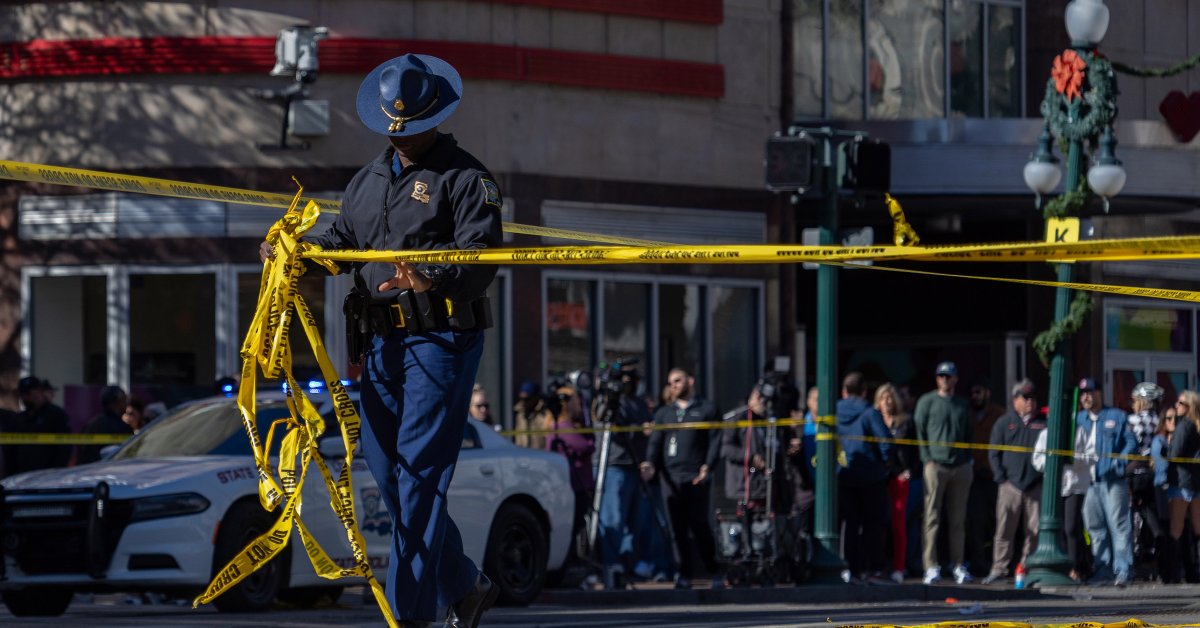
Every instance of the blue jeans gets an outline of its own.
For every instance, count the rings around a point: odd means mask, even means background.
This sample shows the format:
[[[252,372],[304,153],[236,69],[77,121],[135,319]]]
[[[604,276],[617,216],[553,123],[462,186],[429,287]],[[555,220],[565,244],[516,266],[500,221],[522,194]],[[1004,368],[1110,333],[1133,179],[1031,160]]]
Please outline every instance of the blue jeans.
[[[638,547],[636,572],[647,571],[650,573],[640,575],[652,577],[659,574],[670,575],[672,571],[672,552],[669,540],[665,535],[665,529],[669,526],[658,476],[646,483],[647,491],[644,495],[636,483],[638,478],[634,478],[634,487],[636,507],[636,538]]]
[[[463,552],[461,534],[447,511],[447,494],[463,439],[471,392],[482,353],[484,337],[482,332],[448,332],[409,334],[399,330],[386,339],[374,337],[364,359],[361,398],[364,418],[361,442],[365,458],[393,522],[391,552],[385,589],[393,614],[397,619],[435,621],[438,608],[458,602],[472,590],[480,571]]]
[[[599,514],[599,540],[602,551],[601,557],[605,565],[630,567],[634,546],[633,528],[630,523],[635,515],[635,500],[638,496],[637,478],[638,470],[631,466],[623,466],[609,465],[606,470]]]
[[[1111,573],[1117,576],[1129,576],[1133,560],[1132,549],[1130,507],[1130,496],[1127,484],[1124,479],[1111,480],[1101,479],[1092,483],[1084,500],[1083,517],[1091,541],[1095,574]]]

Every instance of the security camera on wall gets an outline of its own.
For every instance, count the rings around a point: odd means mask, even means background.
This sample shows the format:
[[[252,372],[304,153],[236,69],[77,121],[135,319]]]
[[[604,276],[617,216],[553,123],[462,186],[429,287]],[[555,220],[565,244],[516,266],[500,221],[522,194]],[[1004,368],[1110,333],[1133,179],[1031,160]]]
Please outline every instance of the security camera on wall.
[[[300,137],[316,137],[327,135],[329,131],[329,102],[324,100],[310,100],[307,87],[317,79],[319,66],[318,42],[328,37],[329,30],[325,27],[314,27],[307,25],[297,25],[279,31],[275,49],[276,62],[269,75],[294,78],[293,84],[280,90],[266,89],[253,91],[258,98],[281,103],[284,108],[279,144],[259,144],[260,150],[271,150],[308,149],[308,142],[288,144],[288,134]]]
[[[300,83],[310,83],[316,80],[319,65],[317,52],[318,42],[328,37],[328,29],[324,27],[311,27],[307,25],[298,25],[280,31],[275,47],[276,63],[270,73],[271,76],[292,76]]]

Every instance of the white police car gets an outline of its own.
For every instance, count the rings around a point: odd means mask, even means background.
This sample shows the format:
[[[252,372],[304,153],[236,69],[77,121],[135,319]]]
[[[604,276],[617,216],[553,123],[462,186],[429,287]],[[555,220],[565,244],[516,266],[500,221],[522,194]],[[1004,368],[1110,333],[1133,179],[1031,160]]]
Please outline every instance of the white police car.
[[[200,592],[232,555],[267,529],[278,516],[259,507],[253,457],[233,398],[217,397],[186,404],[159,418],[101,462],[76,467],[31,472],[4,479],[0,511],[0,592],[9,611],[15,616],[62,615],[77,591],[152,591],[189,597]],[[564,565],[570,543],[574,503],[566,461],[561,455],[519,448],[482,425],[469,420],[449,498],[450,512],[461,530],[465,552],[501,587],[501,602],[524,605],[538,597],[548,572]],[[340,594],[343,585],[362,581],[319,579],[295,535],[286,552],[213,602],[220,611],[263,610],[277,597],[301,605],[314,603],[324,594]],[[355,458],[352,469],[358,516],[376,577],[386,579],[391,523],[364,460]],[[304,485],[302,521],[336,562],[353,565],[344,530],[330,509],[327,488],[314,467]],[[327,430],[318,447],[336,476],[345,450],[326,394],[309,395],[327,418]],[[257,409],[260,432],[264,437],[272,421],[289,414],[282,393],[260,393]]]

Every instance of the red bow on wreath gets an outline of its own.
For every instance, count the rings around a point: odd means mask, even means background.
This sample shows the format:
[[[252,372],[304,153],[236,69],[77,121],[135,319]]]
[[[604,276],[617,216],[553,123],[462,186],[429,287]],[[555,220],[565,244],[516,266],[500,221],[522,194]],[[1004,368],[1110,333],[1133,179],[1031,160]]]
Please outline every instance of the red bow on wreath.
[[[1051,74],[1054,81],[1056,91],[1066,97],[1069,103],[1081,95],[1081,89],[1084,79],[1084,71],[1087,65],[1085,61],[1073,50],[1068,49],[1054,59]]]

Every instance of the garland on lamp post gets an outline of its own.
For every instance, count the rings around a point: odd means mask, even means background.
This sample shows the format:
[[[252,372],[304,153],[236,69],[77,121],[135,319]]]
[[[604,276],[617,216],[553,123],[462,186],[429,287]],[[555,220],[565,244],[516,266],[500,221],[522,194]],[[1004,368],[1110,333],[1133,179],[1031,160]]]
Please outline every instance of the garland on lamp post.
[[[1040,110],[1051,132],[1065,143],[1077,141],[1093,149],[1097,137],[1111,125],[1117,114],[1116,87],[1113,65],[1102,55],[1093,50],[1067,49],[1055,58]],[[1065,317],[1054,322],[1049,329],[1039,334],[1034,341],[1034,347],[1042,363],[1048,366],[1055,348],[1065,339],[1080,330],[1088,314],[1094,306],[1094,301],[1088,293],[1077,292]],[[1045,204],[1043,211],[1045,219],[1075,216],[1085,207],[1093,195],[1085,177],[1080,176],[1076,189],[1066,191]]]
[[[1093,51],[1068,49],[1055,58],[1051,78],[1048,79],[1044,98],[1040,106],[1040,111],[1055,135],[1066,140],[1090,141],[1099,135],[1105,127],[1111,124],[1117,113],[1115,79],[1112,65],[1105,57]],[[1079,109],[1087,109],[1080,116]]]

